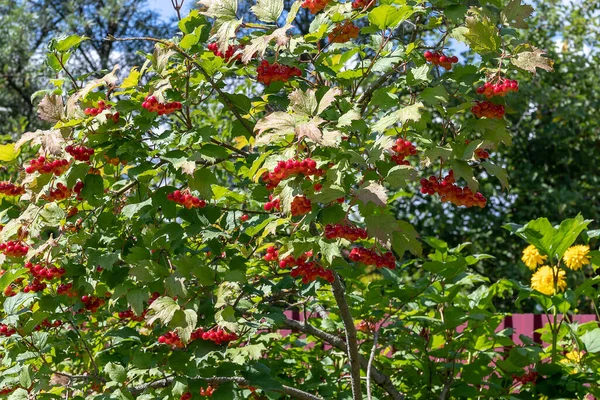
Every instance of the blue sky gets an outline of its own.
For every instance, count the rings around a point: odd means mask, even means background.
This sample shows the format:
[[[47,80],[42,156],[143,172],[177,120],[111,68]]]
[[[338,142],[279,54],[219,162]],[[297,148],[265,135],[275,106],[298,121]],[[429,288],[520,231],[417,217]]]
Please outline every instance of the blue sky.
[[[148,0],[149,7],[155,10],[161,15],[163,19],[167,20],[172,17],[175,16],[175,12],[173,8],[170,0]],[[198,0],[186,0],[184,3],[184,10],[187,11],[191,5],[195,4]]]

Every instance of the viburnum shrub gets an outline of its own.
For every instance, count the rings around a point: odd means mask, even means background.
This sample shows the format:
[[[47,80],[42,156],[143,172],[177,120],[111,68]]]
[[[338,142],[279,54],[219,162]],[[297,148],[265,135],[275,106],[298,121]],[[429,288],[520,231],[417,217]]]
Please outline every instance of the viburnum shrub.
[[[77,77],[67,59],[86,38],[75,35],[56,38],[48,45],[53,88],[39,102],[38,115],[47,123],[49,129],[26,133],[2,156],[12,176],[3,176],[0,221],[0,291],[5,294],[0,325],[2,351],[0,390],[13,398],[279,398],[283,396],[303,399],[367,398],[500,398],[545,395],[558,387],[567,391],[598,393],[597,382],[586,373],[594,371],[599,333],[588,325],[568,336],[556,313],[551,330],[556,340],[550,353],[527,337],[514,342],[508,329],[498,329],[504,317],[493,309],[493,298],[514,289],[566,314],[567,304],[576,306],[567,286],[557,284],[551,294],[548,277],[559,277],[556,263],[542,266],[532,282],[533,289],[508,280],[490,284],[479,262],[491,256],[470,253],[466,244],[455,247],[433,237],[421,237],[409,222],[396,219],[395,209],[410,200],[448,202],[450,212],[461,213],[467,206],[486,213],[491,186],[480,190],[477,177],[494,175],[504,189],[509,184],[495,150],[512,142],[503,114],[511,111],[510,101],[522,101],[512,82],[521,74],[553,69],[544,52],[521,41],[520,31],[532,9],[518,2],[296,1],[285,11],[283,0],[258,0],[251,11],[259,23],[238,12],[237,0],[208,0],[179,21],[175,38],[108,37],[108,41],[151,41],[156,49],[127,71],[116,68],[101,78],[95,70]],[[531,233],[541,226],[512,227],[546,256],[557,261],[582,231],[553,230],[553,246]],[[573,269],[584,266],[587,248],[572,248],[564,262]],[[303,35],[296,22],[304,15],[310,31]],[[498,94],[479,89],[488,83],[501,86]]]

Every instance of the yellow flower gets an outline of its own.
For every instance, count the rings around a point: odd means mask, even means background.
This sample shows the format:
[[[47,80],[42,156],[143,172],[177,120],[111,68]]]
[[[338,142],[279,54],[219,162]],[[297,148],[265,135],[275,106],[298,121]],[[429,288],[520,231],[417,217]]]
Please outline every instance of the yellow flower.
[[[574,350],[565,354],[566,359],[574,363],[579,363],[583,359],[584,353],[585,352],[581,351]]]
[[[563,259],[566,266],[571,269],[576,270],[581,269],[582,266],[590,263],[590,256],[588,255],[590,250],[589,246],[585,245],[577,245],[571,247],[564,252]]]
[[[557,267],[552,268],[548,266],[542,266],[534,273],[531,279],[531,288],[547,295],[551,295],[555,294],[555,287],[554,276],[557,272]],[[565,277],[565,271],[561,270],[558,270],[557,290],[562,291],[566,289],[567,285]]]
[[[529,268],[532,270],[536,269],[538,265],[542,265],[548,257],[546,255],[542,256],[534,245],[530,245],[523,251],[523,255],[521,259],[525,264]]]

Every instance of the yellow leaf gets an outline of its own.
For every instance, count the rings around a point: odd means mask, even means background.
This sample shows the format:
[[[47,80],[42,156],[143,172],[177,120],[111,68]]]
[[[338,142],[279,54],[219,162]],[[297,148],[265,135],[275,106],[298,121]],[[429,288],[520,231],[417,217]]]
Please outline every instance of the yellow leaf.
[[[19,150],[15,150],[15,147],[13,143],[8,143],[10,144],[0,145],[0,161],[8,162],[12,161],[18,156],[20,152]]]

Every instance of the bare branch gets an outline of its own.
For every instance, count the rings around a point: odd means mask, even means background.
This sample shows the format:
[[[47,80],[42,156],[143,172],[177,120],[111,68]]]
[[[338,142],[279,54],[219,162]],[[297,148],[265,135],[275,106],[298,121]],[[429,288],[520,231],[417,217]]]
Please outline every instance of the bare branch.
[[[360,379],[360,374],[361,368],[359,362],[359,354],[356,330],[352,316],[345,297],[345,290],[338,274],[334,271],[334,280],[331,285],[333,294],[339,309],[341,318],[343,322],[346,335],[347,352],[350,365],[352,391],[354,400],[362,400],[362,393]]]

